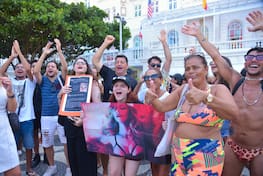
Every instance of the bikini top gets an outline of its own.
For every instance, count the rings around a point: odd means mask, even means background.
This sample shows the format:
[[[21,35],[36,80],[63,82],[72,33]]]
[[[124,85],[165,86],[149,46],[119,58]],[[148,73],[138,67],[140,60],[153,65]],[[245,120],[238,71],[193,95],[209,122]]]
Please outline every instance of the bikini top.
[[[208,126],[221,128],[223,124],[223,119],[217,116],[216,112],[211,109],[211,108],[206,106],[205,104],[201,103],[199,108],[198,108],[197,112],[191,115],[190,113],[186,113],[180,110],[177,111],[175,115],[175,120],[178,122],[180,122],[194,124],[202,126]],[[210,93],[210,86],[208,90]],[[183,96],[185,95],[180,95]]]
[[[223,123],[223,119],[220,119],[212,109],[208,107],[204,107],[199,109],[201,109],[201,110],[192,115],[188,113],[183,112],[179,112],[179,116],[176,119],[177,122],[182,122],[187,123],[194,124],[202,126],[208,126],[221,128]]]

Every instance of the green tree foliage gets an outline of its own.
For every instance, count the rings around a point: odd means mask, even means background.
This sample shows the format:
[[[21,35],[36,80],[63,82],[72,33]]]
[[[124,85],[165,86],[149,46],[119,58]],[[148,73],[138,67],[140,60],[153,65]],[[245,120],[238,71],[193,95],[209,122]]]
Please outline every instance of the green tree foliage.
[[[24,54],[30,54],[34,57],[39,54],[49,39],[59,38],[61,42],[66,55],[69,59],[84,52],[83,48],[88,49],[92,49],[99,46],[103,42],[104,38],[107,34],[112,34],[117,38],[119,37],[119,29],[114,27],[119,25],[116,22],[111,24],[103,22],[103,19],[108,16],[105,12],[96,7],[87,8],[83,3],[71,4],[62,3],[58,0],[1,0],[0,3],[0,57],[9,57],[13,40],[18,39]],[[130,37],[130,33],[128,29],[124,27],[123,40],[125,43]],[[115,46],[119,46],[118,42],[116,39]]]

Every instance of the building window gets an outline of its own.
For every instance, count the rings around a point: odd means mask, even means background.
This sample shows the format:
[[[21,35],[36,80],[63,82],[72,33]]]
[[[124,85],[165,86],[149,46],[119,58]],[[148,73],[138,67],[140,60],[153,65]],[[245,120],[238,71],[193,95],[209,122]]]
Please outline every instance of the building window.
[[[169,10],[172,10],[177,8],[177,0],[169,0]]]
[[[159,1],[157,0],[153,0],[153,12],[158,13],[159,11]]]
[[[242,26],[240,22],[238,21],[234,21],[230,23],[228,27],[228,40],[232,41],[229,46],[229,48],[234,49],[238,48],[242,48],[243,46],[243,45],[241,41],[235,41],[238,40],[242,40]]]
[[[231,22],[228,27],[228,36],[229,40],[241,40],[242,38],[242,27],[240,22],[236,21],[232,22]]]
[[[169,47],[173,47],[178,46],[178,32],[174,30],[170,30],[168,33],[168,38],[167,36],[168,40],[168,43]]]
[[[134,38],[133,43],[134,41],[134,46],[133,57],[136,59],[138,59],[142,57],[143,55],[143,41],[141,36],[140,35],[136,35]]]
[[[126,16],[126,7],[121,7],[121,16]]]
[[[135,17],[137,17],[141,16],[141,5],[135,5]]]

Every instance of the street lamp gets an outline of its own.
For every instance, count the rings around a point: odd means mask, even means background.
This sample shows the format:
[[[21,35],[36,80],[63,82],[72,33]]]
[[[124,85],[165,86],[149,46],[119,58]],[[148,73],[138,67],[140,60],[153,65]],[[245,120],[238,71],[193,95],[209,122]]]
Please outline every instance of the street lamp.
[[[119,19],[119,49],[121,54],[123,49],[122,44],[122,24],[124,24],[125,26],[126,22],[125,19],[119,15],[119,14],[118,12],[116,16],[113,17]]]

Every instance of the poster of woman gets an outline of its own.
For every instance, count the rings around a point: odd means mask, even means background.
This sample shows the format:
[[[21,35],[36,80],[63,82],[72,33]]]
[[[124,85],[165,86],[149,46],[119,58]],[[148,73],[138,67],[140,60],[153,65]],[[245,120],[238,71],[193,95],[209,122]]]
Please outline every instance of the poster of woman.
[[[164,114],[156,111],[150,106],[143,104],[121,103],[108,103],[82,103],[83,117],[83,127],[88,150],[95,152],[120,156],[124,156],[133,159],[145,159],[151,161],[154,155],[155,150],[161,139],[164,133],[162,126],[162,122],[164,119]]]

